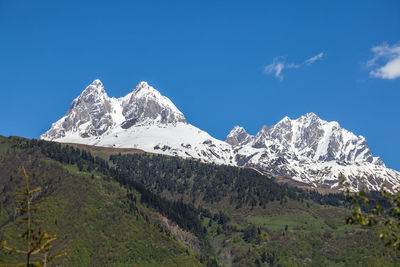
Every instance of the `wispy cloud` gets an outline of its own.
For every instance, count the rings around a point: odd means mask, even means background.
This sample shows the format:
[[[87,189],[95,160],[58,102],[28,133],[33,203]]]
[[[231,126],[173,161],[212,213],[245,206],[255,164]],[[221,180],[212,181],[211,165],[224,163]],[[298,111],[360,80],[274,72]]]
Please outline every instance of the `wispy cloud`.
[[[286,62],[286,57],[282,57],[282,56],[274,58],[272,63],[268,65],[264,68],[264,72],[268,75],[272,74],[276,77],[282,81],[283,79],[283,70],[286,69],[295,69],[300,68],[306,65],[311,65],[316,61],[322,58],[325,54],[322,52],[310,58],[309,58],[302,63],[300,63]]]
[[[289,64],[284,61],[287,60],[283,57],[277,57],[273,59],[273,62],[265,67],[264,70],[266,74],[274,74],[278,79],[283,80],[283,76],[282,71],[286,68],[292,68],[292,63],[289,63]]]
[[[305,61],[305,64],[311,65],[312,64],[316,61],[322,59],[324,55],[324,53],[322,52],[318,54],[317,55],[310,58]]]
[[[372,47],[372,52],[374,53],[374,57],[365,63],[367,66],[373,68],[369,74],[373,77],[385,79],[395,79],[400,77],[400,44],[396,44],[390,47],[387,43],[380,44],[382,45]]]

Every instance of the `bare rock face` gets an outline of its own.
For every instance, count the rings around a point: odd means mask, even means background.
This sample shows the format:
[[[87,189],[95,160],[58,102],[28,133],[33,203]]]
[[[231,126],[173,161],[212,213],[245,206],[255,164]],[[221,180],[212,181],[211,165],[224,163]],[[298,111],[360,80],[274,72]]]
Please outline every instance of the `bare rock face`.
[[[83,139],[92,136],[99,136],[106,132],[113,124],[112,115],[113,109],[110,98],[108,97],[100,80],[95,80],[75,99],[73,101],[66,115],[60,120],[53,124],[51,129],[40,137],[44,139],[55,139],[64,137],[67,132],[77,132]]]
[[[248,134],[244,128],[239,126],[235,126],[231,131],[227,137],[226,140],[227,143],[233,146],[245,145],[246,144],[252,141],[252,136]]]
[[[171,124],[179,122],[186,122],[186,120],[182,113],[179,111],[169,99],[163,96],[156,90],[145,82],[141,82],[136,86],[134,90],[122,99],[122,113],[126,120],[127,121],[134,121],[134,124],[150,122],[152,123]]]

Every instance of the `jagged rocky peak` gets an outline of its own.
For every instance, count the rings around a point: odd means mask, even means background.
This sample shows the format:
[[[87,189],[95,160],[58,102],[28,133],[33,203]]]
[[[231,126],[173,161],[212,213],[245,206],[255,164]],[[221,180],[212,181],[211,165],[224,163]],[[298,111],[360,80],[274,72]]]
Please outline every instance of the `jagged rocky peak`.
[[[103,84],[99,79],[95,79],[88,87],[102,87],[104,90]]]
[[[285,117],[276,124],[270,127],[264,126],[262,128],[253,139],[250,145],[254,148],[266,148],[274,151],[287,152],[297,157],[299,156],[308,158],[313,160],[326,161],[366,162],[377,164],[381,164],[381,160],[373,158],[366,140],[361,136],[357,136],[341,127],[336,121],[328,122],[319,118],[315,113],[310,112],[294,120],[290,119],[289,117]]]
[[[261,129],[256,135],[253,142],[252,146],[256,148],[266,147],[265,142],[268,138],[269,139],[267,135],[268,135],[268,133],[269,127],[268,127],[265,125],[263,125]]]
[[[266,127],[261,130],[262,136],[263,137],[269,140],[270,139],[277,140],[283,147],[287,149],[289,147],[293,137],[293,121],[288,117],[286,116],[275,125],[270,127]]]
[[[145,81],[140,81],[142,82],[137,83],[139,84],[132,90],[138,92],[143,89],[143,91],[142,92],[147,90],[149,91],[153,91],[153,93],[160,93],[152,87]]]
[[[244,145],[250,142],[253,137],[249,134],[248,134],[244,128],[239,126],[235,126],[228,135],[226,139],[226,142],[231,145],[236,146],[240,145]]]
[[[110,99],[107,94],[101,81],[96,79],[88,86],[85,89],[78,97],[73,100],[66,115],[58,121],[52,125],[51,129],[42,135],[41,138],[51,140],[57,139],[65,137],[68,132],[81,137],[84,138],[92,136],[98,136],[104,133],[111,127],[113,123],[111,115],[113,111]]]
[[[104,87],[101,81],[97,79],[87,86],[78,97],[73,100],[65,116],[52,125],[51,129],[41,136],[42,139],[53,140],[59,139],[68,136],[74,136],[74,138],[83,138],[99,136],[107,132],[113,128],[119,127],[127,129],[133,126],[160,124],[175,124],[179,122],[187,123],[185,117],[168,98],[162,95],[155,89],[146,82],[142,81],[129,93],[125,96],[117,99],[108,97]]]
[[[315,160],[328,161],[335,160],[349,162],[374,162],[378,163],[380,161],[374,160],[367,142],[364,137],[356,135],[341,127],[338,122],[334,121],[328,122],[321,119],[313,113],[309,113],[297,119],[298,127],[297,132],[301,132],[297,137],[296,147],[303,152],[307,151],[307,155]],[[299,144],[306,145],[303,147]]]
[[[121,99],[122,107],[122,113],[126,120],[123,124],[122,128],[128,128],[134,125],[139,125],[151,123],[174,124],[181,122],[186,123],[186,120],[184,116],[168,98],[160,94],[160,92],[153,88],[146,82],[142,81],[127,95]]]
[[[286,124],[291,123],[291,119],[287,116],[284,117],[284,118],[280,120],[277,124]]]
[[[400,179],[400,173],[386,168],[382,161],[379,157],[373,157],[367,142],[363,136],[358,136],[343,128],[335,121],[329,122],[321,119],[314,113],[308,113],[294,120],[286,117],[273,126],[263,126],[251,142],[245,145],[236,146],[234,150],[238,166],[249,166],[262,169],[274,175],[283,176],[307,183],[317,187],[340,188],[337,178],[339,173],[343,173],[351,183],[352,190],[358,190],[365,186],[374,190],[379,190],[383,184],[389,189],[398,186]]]
[[[312,112],[308,112],[310,113],[307,113],[294,120],[290,120],[292,121],[296,121],[299,123],[306,125],[317,124],[321,124],[327,121],[322,120],[319,116]]]
[[[300,117],[299,119],[304,120],[309,120],[313,121],[318,120],[322,120],[313,112],[309,112],[305,114]]]
[[[82,104],[86,102],[86,106],[92,104],[104,102],[109,100],[108,96],[101,81],[97,79],[96,79],[88,86],[82,92],[76,99],[75,98],[71,104],[70,110],[71,109]]]
[[[112,115],[113,109],[109,98],[101,81],[96,79],[75,99],[73,101],[69,110],[68,111],[62,124],[62,128],[66,131],[78,132],[80,136],[84,138],[92,136],[97,136],[101,135],[109,129],[113,125]]]

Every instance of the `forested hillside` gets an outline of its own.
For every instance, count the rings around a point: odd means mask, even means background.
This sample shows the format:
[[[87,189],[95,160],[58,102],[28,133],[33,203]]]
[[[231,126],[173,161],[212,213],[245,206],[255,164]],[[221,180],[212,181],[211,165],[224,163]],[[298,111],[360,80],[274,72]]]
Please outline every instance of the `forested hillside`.
[[[15,205],[13,199],[13,189],[22,182],[20,168],[23,164],[32,175],[32,182],[43,187],[42,194],[51,198],[39,215],[46,220],[48,230],[59,235],[55,249],[67,251],[68,256],[58,262],[66,266],[75,265],[81,261],[81,266],[108,265],[173,265],[184,266],[216,264],[230,266],[361,266],[395,266],[400,258],[398,253],[384,246],[374,232],[378,229],[367,229],[345,225],[345,217],[350,214],[343,194],[323,194],[276,183],[272,177],[267,177],[252,169],[202,163],[196,160],[142,153],[124,155],[95,150],[91,152],[75,146],[13,137],[0,139],[0,206],[0,239],[15,240],[17,235]],[[0,261],[11,259],[0,252]]]
[[[141,194],[134,190],[128,190],[100,172],[105,165],[95,163],[92,171],[79,170],[80,164],[68,164],[62,163],[60,158],[51,159],[43,154],[38,146],[27,147],[20,143],[23,139],[9,139],[1,138],[0,145],[0,240],[7,240],[9,246],[23,247],[18,236],[22,232],[17,221],[20,217],[16,210],[16,205],[14,201],[14,189],[24,183],[21,168],[23,164],[31,176],[31,187],[40,186],[42,190],[40,197],[46,196],[50,199],[42,204],[42,209],[36,216],[45,221],[44,227],[49,233],[57,234],[58,238],[54,243],[54,250],[67,252],[67,256],[56,260],[55,263],[64,266],[129,266],[133,265],[140,266],[146,265],[157,266],[161,265],[170,266],[199,266],[212,261],[201,256],[196,252],[178,242],[168,228],[161,224],[161,215],[151,208],[139,202]],[[14,255],[7,255],[0,249],[0,263],[11,263],[24,261]],[[74,152],[67,155],[73,156]],[[78,159],[81,163],[85,161]]]

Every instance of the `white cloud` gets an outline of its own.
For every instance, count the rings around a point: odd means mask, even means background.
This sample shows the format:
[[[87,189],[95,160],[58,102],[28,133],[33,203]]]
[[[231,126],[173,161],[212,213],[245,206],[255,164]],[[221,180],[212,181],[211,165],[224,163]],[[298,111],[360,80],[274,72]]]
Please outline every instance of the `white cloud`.
[[[316,61],[320,59],[322,59],[322,58],[324,55],[324,53],[322,52],[318,54],[317,55],[310,58],[305,61],[305,64],[311,65],[312,64]]]
[[[369,67],[375,68],[369,72],[372,77],[386,79],[395,79],[400,77],[400,44],[395,44],[397,45],[389,46],[386,42],[378,46],[375,46],[371,49],[374,54],[374,57],[368,61],[367,61],[366,65]]]
[[[283,80],[283,77],[282,72],[285,67],[285,59],[282,57],[276,57],[278,58],[274,58],[273,62],[265,67],[264,70],[266,74],[270,74],[274,73],[275,76],[281,80]]]
[[[312,57],[299,64],[291,62],[290,63],[286,63],[286,58],[284,57],[278,57],[274,58],[272,63],[268,65],[264,68],[264,72],[268,75],[273,74],[279,79],[282,81],[283,79],[283,73],[282,73],[284,69],[295,69],[303,67],[305,65],[310,65],[314,63],[316,61],[322,58],[325,54],[321,52],[315,56]]]

